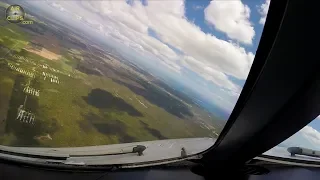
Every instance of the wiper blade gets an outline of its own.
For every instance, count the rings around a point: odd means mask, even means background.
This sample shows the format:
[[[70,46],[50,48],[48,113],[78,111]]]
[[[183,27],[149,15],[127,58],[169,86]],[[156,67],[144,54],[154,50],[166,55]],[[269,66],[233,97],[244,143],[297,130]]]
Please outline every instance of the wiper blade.
[[[64,153],[53,153],[32,151],[26,151],[21,149],[17,147],[10,147],[0,146],[0,154],[3,155],[12,155],[18,157],[32,158],[43,159],[51,163],[65,164],[82,165],[86,165],[83,163],[68,161],[69,158],[76,157],[100,156],[113,155],[125,154],[134,153],[138,153],[138,157],[139,156],[143,155],[143,152],[146,148],[146,146],[140,145],[136,145],[130,150],[124,151],[122,148],[122,150],[118,152],[107,153],[103,153],[83,154],[71,155]]]
[[[142,145],[138,145],[134,147],[133,146],[132,150],[125,151],[121,150],[120,152],[104,153],[94,154],[82,154],[70,155],[70,157],[82,157],[95,156],[99,156],[114,155],[125,154],[134,153],[138,153],[138,157],[139,156],[143,155],[143,152],[146,148],[147,147]]]
[[[104,166],[115,165],[123,167],[139,167],[164,164],[170,162],[170,163],[180,161],[186,159],[200,159],[202,155],[197,155],[214,144],[215,139],[209,138],[186,138],[184,139],[179,139],[161,140],[140,142],[106,145],[99,146],[77,147],[53,148],[29,147],[14,147],[0,146],[0,155],[0,159],[6,159],[19,162],[28,163],[32,163],[42,165],[54,166],[56,165],[60,167],[69,166],[81,167],[98,166]],[[7,153],[1,152],[1,150],[6,150]]]
[[[0,154],[11,155],[25,157],[36,158],[43,159],[60,160],[65,160],[70,157],[68,154],[62,154],[50,153],[46,153],[34,151],[33,152],[20,150],[20,148],[16,147],[10,147],[0,146]]]
[[[295,156],[296,154],[301,155],[309,156],[313,157],[317,157],[320,158],[320,151],[310,149],[299,147],[290,147],[286,150],[292,155],[290,156]]]

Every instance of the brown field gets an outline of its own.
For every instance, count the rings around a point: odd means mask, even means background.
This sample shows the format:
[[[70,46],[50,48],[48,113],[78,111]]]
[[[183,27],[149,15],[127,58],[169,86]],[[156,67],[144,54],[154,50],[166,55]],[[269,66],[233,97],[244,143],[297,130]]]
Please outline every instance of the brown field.
[[[44,35],[40,35],[40,34],[33,37],[31,41],[38,44],[41,44],[43,47],[44,48],[53,53],[57,54],[61,54],[61,46],[59,40],[53,33],[49,32],[45,32]]]
[[[32,49],[33,48],[26,47],[28,48],[23,48],[28,51],[36,54],[45,58],[52,60],[57,60],[62,56],[60,55],[59,55],[47,50],[47,49],[42,48],[42,50],[41,51]]]

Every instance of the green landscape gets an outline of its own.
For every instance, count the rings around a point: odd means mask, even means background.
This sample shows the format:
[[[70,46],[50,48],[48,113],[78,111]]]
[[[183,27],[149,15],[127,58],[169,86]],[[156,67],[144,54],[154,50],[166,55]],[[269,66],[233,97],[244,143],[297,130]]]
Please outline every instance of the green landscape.
[[[0,29],[0,144],[11,146],[53,147],[68,147],[100,145],[175,138],[210,137],[217,137],[222,125],[215,123],[217,118],[212,115],[208,116],[204,110],[188,101],[178,97],[165,88],[161,88],[155,79],[149,75],[139,72],[134,67],[120,61],[117,56],[113,56],[94,46],[84,46],[84,40],[74,34],[66,33],[64,37],[54,36],[65,31],[58,28],[54,29],[47,24],[36,22],[32,25],[25,25],[9,24],[2,19]],[[29,87],[33,91],[26,91]]]

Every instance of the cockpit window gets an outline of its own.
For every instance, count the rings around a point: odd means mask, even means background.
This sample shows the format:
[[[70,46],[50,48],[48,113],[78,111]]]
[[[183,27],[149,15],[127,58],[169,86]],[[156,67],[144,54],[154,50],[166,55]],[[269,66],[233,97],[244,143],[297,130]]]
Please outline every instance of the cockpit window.
[[[77,1],[32,1],[2,0],[0,6],[0,144],[7,146],[38,147],[78,147],[116,144],[157,140],[189,138],[217,138],[225,124],[240,94],[254,59],[266,18],[270,1],[235,0],[231,1],[214,0],[210,1],[179,0],[157,1],[153,0]]]

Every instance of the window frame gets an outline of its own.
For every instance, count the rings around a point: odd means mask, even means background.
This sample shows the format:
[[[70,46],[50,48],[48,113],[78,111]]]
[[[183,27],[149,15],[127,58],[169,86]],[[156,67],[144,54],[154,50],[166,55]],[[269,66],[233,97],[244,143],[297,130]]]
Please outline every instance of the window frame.
[[[279,1],[273,0],[270,4],[266,22],[255,58],[248,77],[238,100],[226,124],[216,142],[204,155],[200,162],[207,167],[216,168],[220,168],[241,165],[253,158],[260,155],[289,137],[301,129],[320,114],[320,71],[317,70],[320,64],[318,60],[311,57],[317,57],[317,50],[313,46],[311,33],[312,21],[316,19],[311,15],[315,10],[312,4],[296,0]]]

